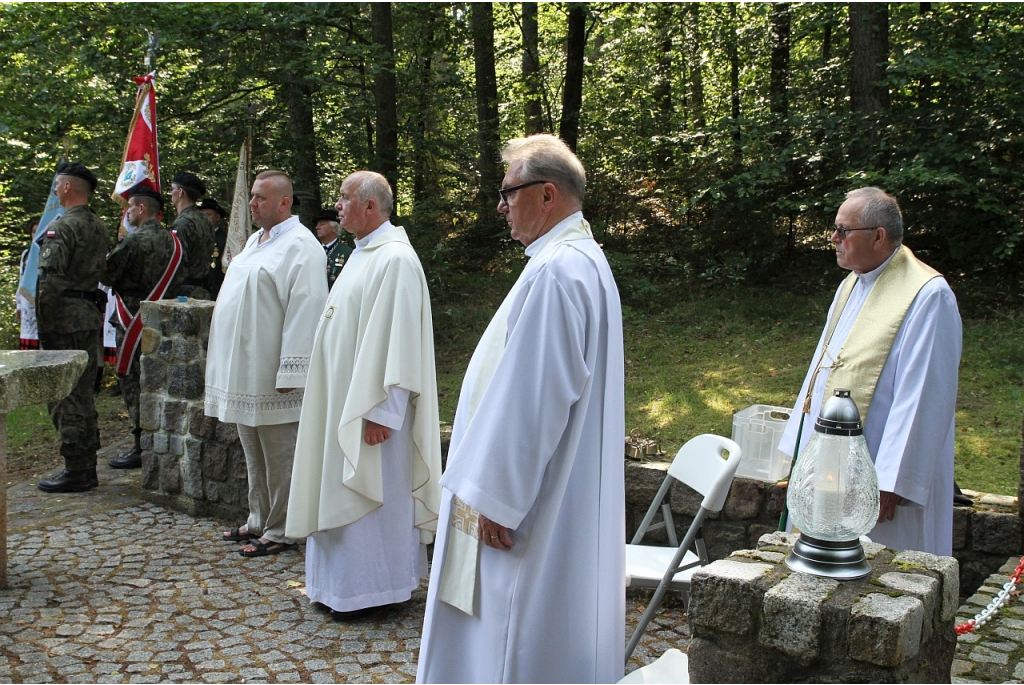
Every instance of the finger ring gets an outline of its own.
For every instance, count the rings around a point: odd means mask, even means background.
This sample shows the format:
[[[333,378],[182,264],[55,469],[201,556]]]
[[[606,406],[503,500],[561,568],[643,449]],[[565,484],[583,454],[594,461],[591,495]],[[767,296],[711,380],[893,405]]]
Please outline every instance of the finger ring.
[[[499,536],[495,535],[490,535],[491,540],[492,539],[495,539]]]

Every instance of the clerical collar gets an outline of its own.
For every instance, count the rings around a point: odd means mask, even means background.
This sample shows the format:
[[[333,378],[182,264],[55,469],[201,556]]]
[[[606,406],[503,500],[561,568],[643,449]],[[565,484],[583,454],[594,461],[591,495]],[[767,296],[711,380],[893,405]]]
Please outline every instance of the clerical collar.
[[[888,265],[901,247],[897,247],[889,257],[879,266],[874,270],[857,275],[859,284],[864,287],[871,287]]]
[[[299,217],[295,215],[291,215],[288,219],[274,226],[269,229],[269,238],[261,244],[259,241],[266,229],[262,229],[256,234],[261,237],[257,239],[256,247],[261,248],[265,247],[273,242],[282,235],[296,226],[301,224]]]
[[[332,247],[337,243],[338,239],[339,238],[336,238],[327,244],[322,244],[322,245],[325,250],[325,252],[329,252]]]
[[[362,249],[369,245],[378,237],[394,227],[390,220],[386,220],[379,227],[362,238],[354,240],[356,246],[354,252]]]
[[[578,211],[562,219],[545,234],[537,239],[524,249],[526,256],[531,257],[539,252],[548,243],[565,230],[579,222],[583,221],[583,215],[582,211]]]

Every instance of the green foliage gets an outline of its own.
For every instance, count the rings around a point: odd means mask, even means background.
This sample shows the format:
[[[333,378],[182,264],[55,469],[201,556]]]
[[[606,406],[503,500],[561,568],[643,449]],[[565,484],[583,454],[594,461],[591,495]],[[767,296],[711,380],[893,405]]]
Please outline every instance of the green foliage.
[[[590,176],[586,212],[604,228],[607,245],[681,283],[769,279],[826,244],[821,236],[847,189],[875,182],[899,196],[909,222],[908,243],[946,271],[976,278],[992,272],[1019,279],[1024,220],[1020,197],[1024,58],[1020,50],[1024,5],[1009,3],[890,5],[889,109],[866,117],[849,111],[850,51],[846,6],[823,3],[793,4],[786,118],[770,112],[769,6],[758,4],[589,3],[584,93],[579,151]],[[88,162],[102,179],[95,207],[113,226],[119,211],[107,198],[118,166],[136,89],[130,78],[143,73],[147,30],[160,33],[157,89],[164,176],[181,168],[197,170],[222,201],[232,190],[238,147],[252,129],[254,167],[294,170],[313,161],[321,183],[305,190],[329,202],[346,172],[374,164],[374,72],[380,66],[380,48],[372,43],[369,7],[363,3],[180,4],[176,3],[23,3],[0,5],[0,38],[7,57],[0,68],[0,224],[9,232],[42,207],[55,163],[61,154]],[[479,191],[472,40],[465,3],[396,3],[393,8],[399,130],[398,212],[454,258],[470,228],[493,219],[473,207]],[[524,124],[520,4],[495,4],[495,50],[502,138],[520,135]],[[541,102],[545,124],[553,131],[561,115],[567,10],[564,3],[541,3],[538,12]],[[295,139],[296,92],[313,110],[313,147]]]

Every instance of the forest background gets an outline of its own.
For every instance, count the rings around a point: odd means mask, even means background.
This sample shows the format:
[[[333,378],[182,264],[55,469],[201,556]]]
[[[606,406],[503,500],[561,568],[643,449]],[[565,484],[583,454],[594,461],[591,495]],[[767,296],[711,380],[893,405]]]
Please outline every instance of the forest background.
[[[877,184],[898,197],[907,219],[907,245],[946,275],[960,302],[966,338],[958,404],[957,476],[963,486],[1016,495],[1024,378],[1022,288],[1024,76],[1024,5],[1011,3],[21,3],[0,5],[0,289],[13,294],[28,220],[41,212],[59,157],[85,162],[101,179],[93,206],[115,231],[120,211],[109,198],[121,156],[150,31],[157,35],[157,104],[163,184],[180,168],[200,174],[221,204],[229,205],[240,145],[251,134],[254,169],[281,168],[292,174],[306,224],[319,206],[332,206],[341,178],[357,168],[374,168],[395,187],[397,222],[408,226],[431,284],[443,418],[451,419],[463,371],[479,333],[524,262],[495,209],[503,170],[496,155],[502,141],[539,130],[557,133],[577,151],[589,174],[585,213],[608,254],[623,298],[626,323],[628,427],[673,449],[699,431],[729,434],[732,413],[751,404],[792,405],[841,273],[827,239],[836,210],[850,188]],[[0,347],[17,347],[12,295],[0,300]]]

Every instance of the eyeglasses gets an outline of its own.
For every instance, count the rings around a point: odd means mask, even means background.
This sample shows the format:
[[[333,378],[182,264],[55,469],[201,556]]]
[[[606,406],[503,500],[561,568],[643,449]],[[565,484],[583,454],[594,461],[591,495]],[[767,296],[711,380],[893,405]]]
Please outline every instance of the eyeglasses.
[[[857,231],[876,230],[881,227],[846,228],[835,227],[827,232],[830,237],[833,231],[839,234],[840,241],[845,240],[849,232]]]
[[[511,203],[507,194],[535,185],[547,183],[549,181],[540,180],[536,180],[507,188],[500,188],[498,192],[503,203],[507,205]]]

